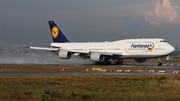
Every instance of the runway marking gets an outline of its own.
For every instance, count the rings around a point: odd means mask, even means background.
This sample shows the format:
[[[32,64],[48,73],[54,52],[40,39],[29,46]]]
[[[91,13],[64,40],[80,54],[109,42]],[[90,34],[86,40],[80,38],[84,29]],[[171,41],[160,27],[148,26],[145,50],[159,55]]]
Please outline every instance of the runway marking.
[[[166,70],[166,72],[152,72],[152,73],[147,70],[142,71],[144,72],[131,71],[133,72],[115,72],[117,71],[111,72],[57,72],[59,71],[55,72],[0,72],[1,77],[2,76],[5,75],[3,76],[8,75],[6,76],[20,75],[25,76],[30,75],[34,76],[32,75],[39,75],[43,76],[48,75],[143,75],[141,76],[146,75],[172,75],[174,74],[174,70]]]

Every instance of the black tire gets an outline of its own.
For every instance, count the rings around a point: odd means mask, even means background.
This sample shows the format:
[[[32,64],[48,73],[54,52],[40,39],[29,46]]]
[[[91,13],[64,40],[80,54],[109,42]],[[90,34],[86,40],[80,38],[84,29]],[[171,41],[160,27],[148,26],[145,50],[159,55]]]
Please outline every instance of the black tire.
[[[158,62],[157,64],[158,66],[162,66],[162,62]]]
[[[109,59],[106,59],[102,62],[96,62],[96,64],[101,65],[111,65],[111,61],[110,63]]]

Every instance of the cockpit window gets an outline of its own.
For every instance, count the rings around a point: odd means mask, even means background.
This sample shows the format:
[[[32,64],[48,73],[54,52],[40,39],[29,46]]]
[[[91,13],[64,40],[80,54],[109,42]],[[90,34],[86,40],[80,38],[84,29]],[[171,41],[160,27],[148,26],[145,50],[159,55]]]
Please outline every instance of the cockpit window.
[[[167,42],[165,40],[161,40],[160,42]]]

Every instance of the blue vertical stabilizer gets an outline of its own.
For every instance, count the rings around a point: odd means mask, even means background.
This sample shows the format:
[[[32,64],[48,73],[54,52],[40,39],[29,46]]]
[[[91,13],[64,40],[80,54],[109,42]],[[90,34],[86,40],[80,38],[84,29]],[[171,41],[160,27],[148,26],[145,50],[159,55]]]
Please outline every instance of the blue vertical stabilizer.
[[[70,42],[68,38],[67,38],[56,24],[54,21],[48,21],[50,27],[51,35],[53,39],[54,42],[61,43]]]

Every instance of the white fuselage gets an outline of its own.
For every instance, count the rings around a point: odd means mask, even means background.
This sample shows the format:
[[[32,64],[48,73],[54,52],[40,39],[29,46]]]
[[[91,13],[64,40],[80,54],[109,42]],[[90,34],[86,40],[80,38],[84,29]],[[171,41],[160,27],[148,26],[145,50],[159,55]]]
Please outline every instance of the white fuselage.
[[[147,39],[127,39],[110,42],[87,42],[69,43],[51,43],[51,47],[59,47],[60,49],[71,50],[83,51],[96,52],[112,53],[120,56],[118,57],[121,58],[153,58],[166,56],[170,54],[174,51],[174,47],[172,46],[163,39],[159,38],[151,38]]]

